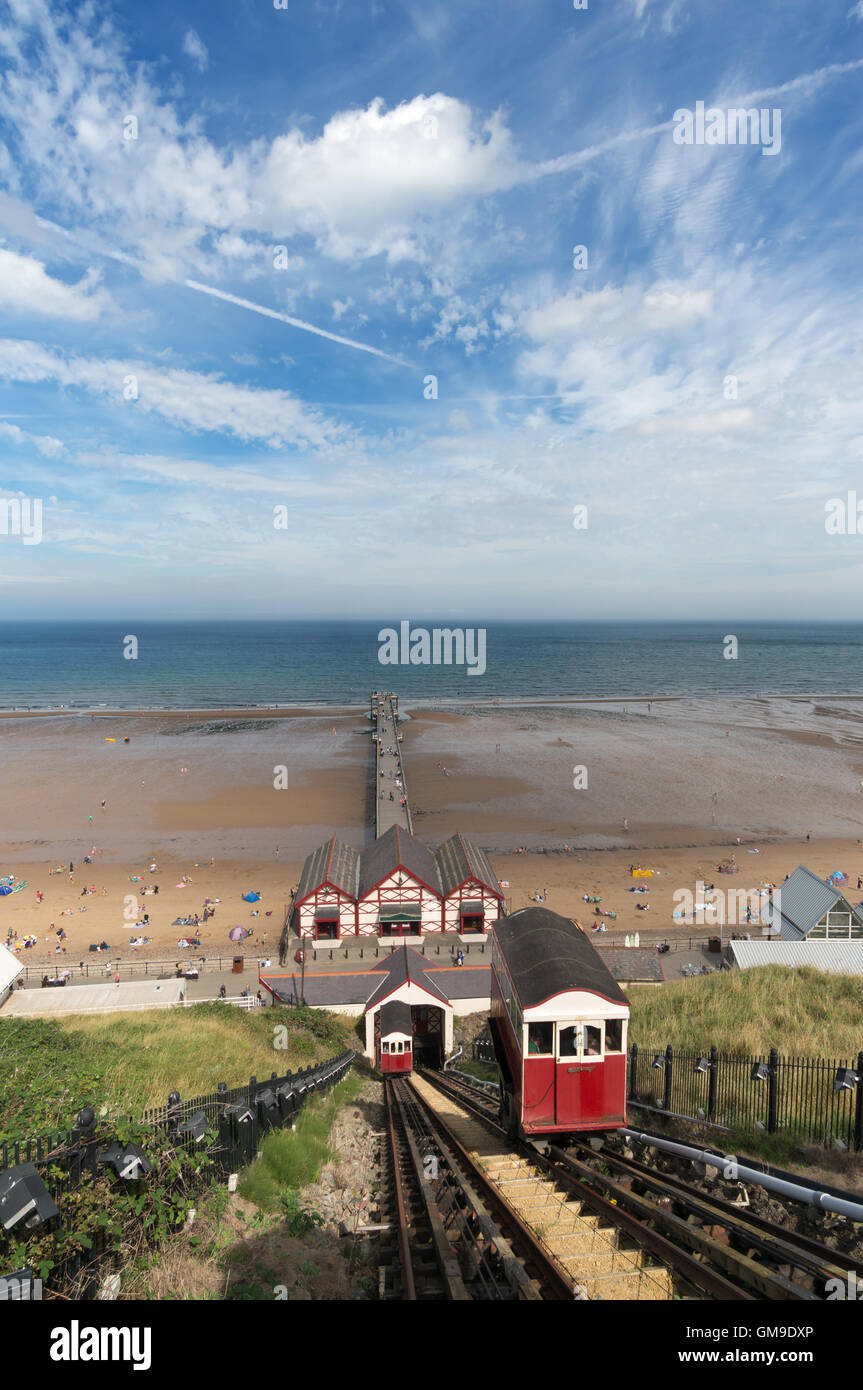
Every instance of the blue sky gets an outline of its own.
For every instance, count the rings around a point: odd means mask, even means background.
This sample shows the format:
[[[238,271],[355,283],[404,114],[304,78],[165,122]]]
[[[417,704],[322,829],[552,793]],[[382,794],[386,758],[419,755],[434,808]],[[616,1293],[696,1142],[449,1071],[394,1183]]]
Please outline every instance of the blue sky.
[[[42,499],[42,543],[0,533],[0,600],[4,617],[406,615],[860,618],[863,536],[825,533],[825,501],[863,487],[863,378],[860,229],[863,162],[863,1],[711,4],[706,0],[558,0],[421,3],[417,0],[306,0],[95,6],[12,0],[0,22],[0,499]],[[674,111],[705,106],[781,111],[779,146],[676,143]],[[587,268],[573,269],[574,246],[587,247]],[[274,527],[274,507],[287,507],[288,529]],[[573,507],[584,505],[587,529],[573,528]]]

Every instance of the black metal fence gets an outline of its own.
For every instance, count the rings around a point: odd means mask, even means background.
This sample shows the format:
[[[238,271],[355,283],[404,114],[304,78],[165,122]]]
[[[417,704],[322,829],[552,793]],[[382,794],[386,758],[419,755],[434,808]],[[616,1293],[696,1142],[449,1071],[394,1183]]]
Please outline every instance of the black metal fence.
[[[217,1128],[219,1137],[216,1147],[210,1150],[223,1172],[230,1173],[255,1156],[264,1133],[290,1122],[305,1100],[314,1093],[327,1090],[343,1077],[355,1055],[351,1050],[326,1061],[280,1077],[273,1072],[269,1080],[260,1081],[254,1076],[243,1086],[230,1089],[222,1082],[216,1092],[148,1110],[141,1117],[141,1123],[154,1131],[175,1131],[197,1114],[202,1112],[208,1129]],[[95,1166],[95,1154],[113,1141],[116,1120],[105,1125],[54,1131],[29,1139],[0,1142],[0,1172],[19,1163],[32,1162],[38,1169],[62,1171],[62,1178],[53,1172],[42,1180],[59,1194],[80,1182],[82,1174]],[[236,1110],[245,1108],[250,1116],[240,1124]],[[180,1143],[190,1148],[196,1140],[188,1136],[180,1136]]]
[[[689,1050],[633,1044],[628,1055],[628,1105],[722,1128],[749,1131],[784,1132],[798,1139],[829,1145],[837,1141],[858,1152],[863,1152],[863,1050],[853,1060],[782,1056],[775,1048],[762,1057],[720,1053],[714,1046],[701,1053]],[[473,1044],[473,1061],[495,1064],[495,1054],[490,1038],[482,1034]]]
[[[171,1149],[192,1152],[200,1143],[215,1164],[215,1175],[224,1179],[253,1160],[266,1133],[290,1125],[309,1096],[326,1092],[345,1076],[356,1054],[347,1051],[327,1061],[280,1077],[273,1073],[267,1082],[251,1077],[246,1085],[229,1090],[223,1082],[216,1092],[184,1101],[172,1094],[167,1105],[144,1113],[136,1128],[136,1141],[146,1156],[146,1140],[137,1137],[137,1127],[167,1136]],[[0,1172],[23,1163],[33,1164],[60,1212],[51,1221],[60,1231],[70,1234],[77,1224],[74,1190],[97,1176],[107,1151],[123,1126],[118,1119],[100,1125],[86,1109],[79,1112],[77,1127],[24,1140],[0,1142]],[[106,1232],[97,1230],[84,1250],[73,1249],[51,1276],[52,1289],[64,1296],[88,1299],[94,1297],[100,1278],[110,1272],[114,1258]],[[27,1232],[14,1229],[6,1235],[0,1230],[0,1266],[19,1240],[27,1241]],[[170,1184],[179,1193],[188,1192],[189,1174],[175,1175]]]
[[[701,1054],[690,1050],[632,1044],[628,1059],[628,1103],[725,1128],[787,1133],[797,1138],[829,1145],[837,1141],[856,1151],[863,1151],[863,1051],[853,1060],[782,1056],[775,1048],[762,1057],[719,1053],[715,1046]]]

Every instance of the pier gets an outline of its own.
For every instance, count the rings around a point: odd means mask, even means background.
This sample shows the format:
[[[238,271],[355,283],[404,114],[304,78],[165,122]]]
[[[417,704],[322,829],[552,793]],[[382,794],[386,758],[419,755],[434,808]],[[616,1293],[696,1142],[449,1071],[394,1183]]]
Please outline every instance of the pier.
[[[399,730],[398,697],[390,692],[372,692],[370,699],[370,716],[372,723],[372,738],[375,744],[375,835],[377,839],[393,826],[397,826],[412,834],[412,823],[402,755],[402,735]]]

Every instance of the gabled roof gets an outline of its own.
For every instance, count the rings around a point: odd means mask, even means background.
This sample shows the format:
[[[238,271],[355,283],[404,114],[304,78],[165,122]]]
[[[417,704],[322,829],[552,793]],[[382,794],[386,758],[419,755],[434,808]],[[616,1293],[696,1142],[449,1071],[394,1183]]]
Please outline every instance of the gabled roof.
[[[435,893],[440,894],[440,879],[435,859],[430,850],[420,841],[397,826],[393,826],[389,830],[361,852],[359,872],[359,897],[363,897],[384,879],[401,867]]]
[[[333,836],[307,857],[304,863],[294,901],[297,905],[324,883],[328,883],[351,897],[356,898],[358,889],[360,856],[356,850]]]
[[[449,1002],[448,998],[433,981],[424,967],[422,956],[406,946],[402,946],[392,953],[387,973],[369,997],[366,1008],[370,1009],[387,998],[397,989],[407,983],[414,983],[446,1006]]]
[[[476,879],[498,896],[502,896],[500,885],[483,850],[463,838],[457,831],[453,836],[438,848],[434,853],[439,872],[443,895],[448,895],[469,879]]]
[[[532,1008],[565,991],[586,990],[616,1003],[629,1004],[611,972],[588,938],[573,921],[540,906],[521,910],[496,922],[492,929],[500,947],[522,1006]]]
[[[797,867],[774,895],[772,901],[765,914],[771,926],[778,929],[782,938],[791,941],[803,940],[817,923],[839,902],[844,900],[841,892],[802,865]]]

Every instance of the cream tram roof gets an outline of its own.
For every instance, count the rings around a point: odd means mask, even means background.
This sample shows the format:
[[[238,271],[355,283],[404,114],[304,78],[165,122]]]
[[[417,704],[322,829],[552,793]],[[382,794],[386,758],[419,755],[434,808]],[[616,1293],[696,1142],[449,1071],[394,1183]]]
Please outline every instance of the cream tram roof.
[[[499,920],[492,929],[524,1013],[532,1018],[563,1016],[561,1011],[577,1015],[592,1011],[607,1017],[625,1017],[628,1013],[628,1001],[610,970],[581,929],[571,920],[544,908],[536,907],[521,910]]]

